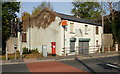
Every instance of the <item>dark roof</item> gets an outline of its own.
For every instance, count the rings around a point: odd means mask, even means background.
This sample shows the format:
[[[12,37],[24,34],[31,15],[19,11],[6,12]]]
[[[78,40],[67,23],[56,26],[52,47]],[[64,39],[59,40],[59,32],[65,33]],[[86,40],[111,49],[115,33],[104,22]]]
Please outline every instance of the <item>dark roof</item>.
[[[86,19],[74,17],[74,16],[64,14],[58,13],[57,13],[59,17],[60,17],[64,20],[68,20],[76,22],[84,23],[92,25],[102,26],[102,25],[95,22],[96,21]]]

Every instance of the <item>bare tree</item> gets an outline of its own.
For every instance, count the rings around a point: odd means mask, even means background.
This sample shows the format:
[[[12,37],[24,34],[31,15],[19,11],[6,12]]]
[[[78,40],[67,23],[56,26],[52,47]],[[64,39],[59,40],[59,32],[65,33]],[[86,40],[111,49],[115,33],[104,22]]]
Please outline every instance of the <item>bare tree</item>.
[[[52,5],[51,6],[50,2],[43,2],[37,7],[33,7],[34,9],[32,13],[33,16],[39,14],[41,10],[42,11],[44,9],[46,9],[53,10]]]

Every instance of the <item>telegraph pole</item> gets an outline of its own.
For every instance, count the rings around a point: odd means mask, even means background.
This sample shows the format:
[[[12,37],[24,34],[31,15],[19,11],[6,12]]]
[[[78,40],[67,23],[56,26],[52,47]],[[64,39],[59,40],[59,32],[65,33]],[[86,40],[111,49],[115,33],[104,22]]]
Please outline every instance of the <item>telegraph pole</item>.
[[[104,53],[104,9],[103,11],[104,8],[104,4],[103,6],[101,2],[102,10],[102,53]]]

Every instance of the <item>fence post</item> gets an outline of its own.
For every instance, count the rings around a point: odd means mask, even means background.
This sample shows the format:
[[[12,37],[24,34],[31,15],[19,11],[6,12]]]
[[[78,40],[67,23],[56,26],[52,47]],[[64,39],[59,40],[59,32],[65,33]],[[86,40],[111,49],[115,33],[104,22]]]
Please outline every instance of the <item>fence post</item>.
[[[118,44],[116,42],[115,46],[117,52],[118,50]]]
[[[7,45],[6,48],[6,60],[8,60],[8,54]]]
[[[110,52],[110,44],[108,47],[108,52]]]
[[[100,44],[98,47],[99,52],[100,54]]]
[[[66,57],[66,49],[64,47],[64,53]]]
[[[96,52],[95,49],[96,49],[96,45],[94,48],[94,54]]]

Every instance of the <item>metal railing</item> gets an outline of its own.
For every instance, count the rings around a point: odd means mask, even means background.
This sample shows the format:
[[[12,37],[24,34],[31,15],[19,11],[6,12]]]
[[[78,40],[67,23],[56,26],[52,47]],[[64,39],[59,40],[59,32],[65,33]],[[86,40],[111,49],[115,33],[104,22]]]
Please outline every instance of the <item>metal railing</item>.
[[[102,53],[102,49],[100,45],[98,46],[89,46],[89,48],[87,49],[80,47],[78,47],[78,46],[74,48],[76,50],[72,51],[71,51],[70,47],[66,47],[62,49],[64,50],[62,51],[65,57],[66,56],[72,53],[74,53],[75,55],[84,54],[98,53]],[[104,45],[104,52],[108,52],[115,51],[115,48],[111,46],[106,45],[105,47]],[[84,50],[84,51],[83,52],[83,50]]]

